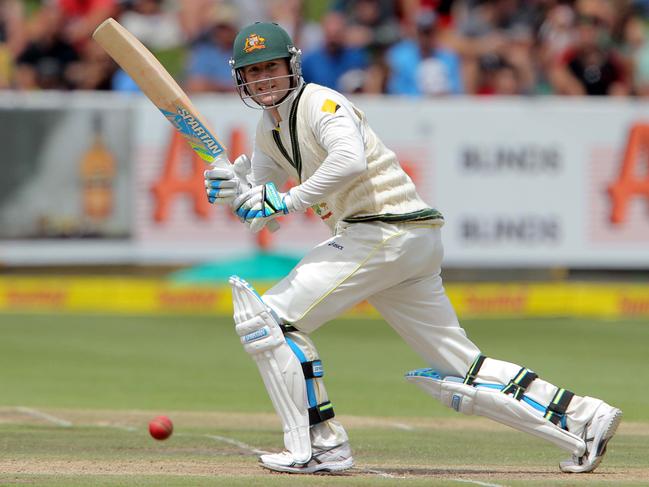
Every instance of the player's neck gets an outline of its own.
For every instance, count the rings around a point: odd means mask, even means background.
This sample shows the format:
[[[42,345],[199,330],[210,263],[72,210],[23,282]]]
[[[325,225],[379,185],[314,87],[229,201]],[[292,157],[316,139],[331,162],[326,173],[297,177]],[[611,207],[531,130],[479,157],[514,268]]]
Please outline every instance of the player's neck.
[[[269,112],[276,124],[279,124],[282,120],[281,116],[277,107],[273,107],[268,109]]]

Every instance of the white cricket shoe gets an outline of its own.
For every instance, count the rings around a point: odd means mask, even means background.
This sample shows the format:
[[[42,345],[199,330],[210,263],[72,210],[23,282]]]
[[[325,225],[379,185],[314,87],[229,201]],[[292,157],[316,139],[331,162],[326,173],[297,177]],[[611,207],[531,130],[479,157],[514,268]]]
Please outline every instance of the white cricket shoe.
[[[622,411],[604,403],[599,406],[590,422],[584,427],[583,437],[586,444],[586,452],[580,457],[573,455],[571,459],[559,463],[561,471],[568,473],[584,473],[591,472],[597,468],[606,452],[607,444],[614,435],[618,427],[622,417]]]
[[[265,468],[275,471],[304,474],[309,474],[319,472],[338,472],[346,470],[353,466],[353,460],[349,443],[346,442],[338,446],[324,450],[314,449],[311,459],[306,463],[303,464],[295,462],[290,452],[286,451],[276,454],[268,454],[260,456],[260,465]]]

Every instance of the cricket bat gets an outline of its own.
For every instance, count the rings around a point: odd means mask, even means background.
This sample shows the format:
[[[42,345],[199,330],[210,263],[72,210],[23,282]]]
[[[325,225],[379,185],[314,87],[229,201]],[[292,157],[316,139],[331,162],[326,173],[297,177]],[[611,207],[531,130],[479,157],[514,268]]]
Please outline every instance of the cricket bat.
[[[207,164],[228,165],[229,161],[225,146],[221,143],[202,116],[195,108],[186,94],[151,52],[132,34],[115,20],[110,18],[99,25],[93,34],[93,38],[128,75],[132,78],[142,91],[184,138],[197,155]],[[272,232],[279,228],[278,222],[272,220],[266,225]]]

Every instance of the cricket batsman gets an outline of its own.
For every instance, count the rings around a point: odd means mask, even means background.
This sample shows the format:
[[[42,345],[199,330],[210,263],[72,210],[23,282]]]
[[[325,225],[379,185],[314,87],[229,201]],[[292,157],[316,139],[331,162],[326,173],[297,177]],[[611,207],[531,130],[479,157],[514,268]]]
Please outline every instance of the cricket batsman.
[[[301,76],[300,53],[287,33],[275,23],[256,23],[241,29],[234,42],[231,69],[239,94],[245,104],[261,110],[252,156],[240,156],[231,168],[210,168],[204,173],[208,201],[230,205],[239,218],[257,232],[275,217],[312,208],[329,228],[333,236],[312,249],[285,278],[260,297],[249,284],[236,276],[231,278],[236,330],[244,347],[256,363],[283,427],[285,452],[260,456],[261,466],[274,471],[301,473],[344,471],[354,465],[346,430],[337,420],[323,383],[324,368],[309,334],[361,301],[368,300],[392,327],[431,367],[407,372],[406,379],[418,385],[444,405],[462,413],[480,415],[549,441],[571,454],[571,458],[559,464],[562,472],[592,472],[600,463],[623,413],[599,399],[578,394],[547,382],[529,368],[485,356],[465,334],[446,295],[440,275],[443,250],[440,232],[444,218],[422,200],[392,151],[383,145],[360,110],[336,90],[305,83]],[[283,193],[279,190],[289,178],[299,183]]]

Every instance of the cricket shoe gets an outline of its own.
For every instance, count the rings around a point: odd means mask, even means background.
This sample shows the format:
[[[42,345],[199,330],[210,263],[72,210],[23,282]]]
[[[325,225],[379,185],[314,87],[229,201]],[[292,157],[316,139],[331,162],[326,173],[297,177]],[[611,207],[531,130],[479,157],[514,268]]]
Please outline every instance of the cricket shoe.
[[[560,470],[567,473],[584,473],[591,472],[597,468],[606,452],[607,444],[614,435],[621,421],[622,415],[622,411],[604,403],[599,406],[590,422],[585,427],[583,433],[583,437],[586,444],[586,452],[580,457],[573,455],[572,458],[566,461],[560,462]]]
[[[349,443],[347,442],[329,449],[318,449],[314,448],[311,459],[306,463],[296,463],[293,458],[290,452],[286,451],[276,454],[268,454],[260,456],[260,465],[263,467],[273,471],[305,474],[333,472],[340,472],[351,468],[354,464]]]

